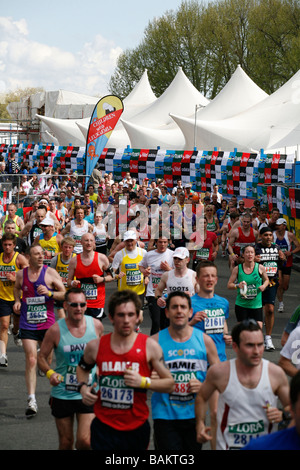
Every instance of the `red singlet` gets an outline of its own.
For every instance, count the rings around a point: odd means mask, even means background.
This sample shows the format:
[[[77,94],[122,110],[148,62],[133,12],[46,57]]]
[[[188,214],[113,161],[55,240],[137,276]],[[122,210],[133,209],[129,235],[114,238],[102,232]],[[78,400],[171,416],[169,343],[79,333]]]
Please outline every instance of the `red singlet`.
[[[99,391],[98,399],[94,407],[94,413],[99,420],[113,428],[122,431],[133,430],[139,427],[148,419],[149,413],[147,402],[147,389],[141,389],[131,388],[125,385],[123,375],[125,369],[129,366],[134,370],[138,371],[140,375],[150,377],[151,371],[148,365],[146,354],[146,343],[148,336],[141,333],[138,334],[131,350],[124,354],[117,354],[112,351],[111,346],[111,333],[101,337],[99,349],[97,355],[96,363],[98,368],[99,382]]]
[[[256,241],[255,238],[254,232],[252,227],[250,227],[250,234],[246,237],[243,232],[241,227],[238,227],[238,229],[239,235],[234,244],[233,249],[234,253],[240,255],[242,248],[243,248],[248,245],[252,245],[254,246]]]
[[[77,254],[77,264],[74,275],[76,279],[81,281],[81,287],[84,291],[87,299],[87,308],[104,308],[105,304],[105,283],[103,282],[96,284],[93,280],[92,276],[96,274],[96,275],[103,276],[103,272],[100,268],[98,262],[98,252],[95,252],[93,260],[91,264],[87,266],[83,264],[81,258],[81,254]]]

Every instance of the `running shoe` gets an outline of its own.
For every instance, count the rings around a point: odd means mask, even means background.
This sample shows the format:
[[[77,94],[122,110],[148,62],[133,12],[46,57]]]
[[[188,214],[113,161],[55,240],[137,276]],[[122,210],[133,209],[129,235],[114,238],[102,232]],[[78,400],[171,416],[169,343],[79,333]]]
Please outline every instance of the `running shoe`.
[[[284,310],[284,306],[283,302],[279,302],[278,308],[278,312],[283,312]]]
[[[266,337],[265,340],[265,349],[266,351],[270,351],[275,350],[275,348],[272,341],[271,337]]]
[[[35,416],[37,413],[37,411],[38,409],[36,400],[33,398],[29,398],[28,401],[27,408],[25,414],[28,418]]]
[[[14,341],[15,345],[19,347],[22,347],[22,341],[19,334],[19,330],[15,335],[13,332]]]
[[[0,367],[8,367],[8,363],[7,356],[5,353],[1,353],[0,356]]]

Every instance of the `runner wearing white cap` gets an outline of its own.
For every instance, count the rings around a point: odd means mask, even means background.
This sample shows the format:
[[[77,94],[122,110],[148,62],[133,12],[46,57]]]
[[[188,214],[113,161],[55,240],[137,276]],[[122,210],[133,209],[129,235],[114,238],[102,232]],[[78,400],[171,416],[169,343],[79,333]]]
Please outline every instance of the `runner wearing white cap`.
[[[145,250],[138,246],[137,241],[138,237],[136,231],[130,230],[124,233],[123,239],[125,247],[115,253],[112,263],[112,269],[115,277],[117,275],[118,283],[118,290],[123,290],[128,289],[134,291],[140,298],[142,305],[142,310],[144,305],[145,285],[145,278],[148,283],[148,277],[143,275],[140,270],[139,265],[146,254]],[[142,311],[141,313],[140,321],[142,321]]]
[[[39,245],[42,247],[44,255],[44,264],[49,266],[52,258],[58,254],[61,250],[61,246],[60,244],[63,238],[61,234],[57,233],[55,230],[55,223],[52,217],[47,213],[46,217],[42,220],[39,224],[43,232],[34,239],[33,246]]]

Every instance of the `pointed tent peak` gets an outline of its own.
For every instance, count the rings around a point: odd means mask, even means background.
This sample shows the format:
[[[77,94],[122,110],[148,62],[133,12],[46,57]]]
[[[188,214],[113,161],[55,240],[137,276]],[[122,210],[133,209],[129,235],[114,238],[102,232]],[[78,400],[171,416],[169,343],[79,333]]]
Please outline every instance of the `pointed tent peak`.
[[[154,93],[149,82],[148,73],[147,69],[145,69],[139,81],[132,90],[126,98],[124,98],[124,105],[128,106],[133,105],[142,105],[140,104],[148,105],[154,102],[157,98]]]
[[[251,87],[259,94],[263,97],[267,97],[269,95],[263,90],[249,77],[240,64],[238,64],[236,69],[227,83],[224,88],[228,85],[227,84],[232,82],[240,80],[244,80],[244,82],[248,84],[249,88]]]
[[[87,137],[90,120],[89,118],[85,118],[87,119],[76,120],[76,122],[75,123],[81,132],[85,140]]]
[[[239,64],[227,83],[215,98],[204,108],[198,109],[197,116],[202,119],[213,120],[218,116],[218,119],[225,119],[245,111],[256,105],[270,96],[265,92],[248,76]]]
[[[206,106],[209,102],[194,86],[188,79],[181,69],[179,70],[169,86],[159,98],[154,102],[137,114],[133,115],[129,120],[133,123],[138,124],[144,127],[156,128],[160,128],[171,123],[170,112],[189,116],[194,113],[196,103],[201,103],[202,106]],[[128,120],[127,115],[126,118]]]
[[[216,99],[226,93],[236,93],[243,94],[244,98],[247,99],[250,103],[255,104],[260,101],[268,97],[268,94],[257,85],[246,73],[239,64],[235,71],[229,80],[217,96]]]
[[[177,72],[174,78],[168,87],[164,92],[157,100],[163,100],[166,95],[170,96],[171,93],[175,95],[177,93],[182,93],[184,90],[190,93],[194,94],[198,101],[202,106],[205,106],[211,101],[205,97],[202,93],[200,93],[188,78],[181,67],[179,67]]]

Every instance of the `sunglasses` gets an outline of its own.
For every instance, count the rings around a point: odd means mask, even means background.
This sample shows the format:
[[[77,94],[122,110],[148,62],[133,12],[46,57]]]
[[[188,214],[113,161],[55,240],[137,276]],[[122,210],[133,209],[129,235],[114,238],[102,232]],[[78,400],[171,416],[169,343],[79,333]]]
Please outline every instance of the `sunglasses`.
[[[68,305],[72,307],[73,308],[79,307],[84,308],[86,306],[86,302],[79,303],[75,302],[68,302]]]

